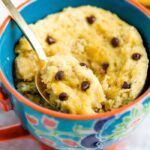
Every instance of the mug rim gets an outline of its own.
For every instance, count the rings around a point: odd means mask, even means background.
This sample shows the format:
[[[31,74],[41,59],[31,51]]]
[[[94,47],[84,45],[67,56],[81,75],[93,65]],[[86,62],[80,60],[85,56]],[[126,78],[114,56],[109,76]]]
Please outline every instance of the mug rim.
[[[0,78],[1,80],[4,85],[13,96],[19,101],[33,109],[39,112],[55,117],[63,119],[72,120],[88,120],[99,119],[114,116],[124,112],[132,108],[142,101],[149,95],[150,95],[150,88],[149,88],[140,96],[133,101],[131,102],[127,105],[125,105],[122,107],[109,112],[99,113],[101,114],[87,115],[80,115],[68,114],[51,110],[47,108],[45,108],[31,101],[27,98],[26,98],[22,95],[15,89],[13,88],[6,78],[4,74],[0,68]],[[137,2],[133,0],[127,0],[127,2],[128,2],[139,9],[146,15],[149,17],[150,17],[150,12],[143,6]],[[8,16],[3,22],[1,27],[0,28],[0,35],[2,35],[4,30],[8,23],[11,19],[12,18]],[[19,5],[18,9],[22,8],[23,7],[28,3],[32,1],[30,0],[28,0],[26,1],[20,5]]]

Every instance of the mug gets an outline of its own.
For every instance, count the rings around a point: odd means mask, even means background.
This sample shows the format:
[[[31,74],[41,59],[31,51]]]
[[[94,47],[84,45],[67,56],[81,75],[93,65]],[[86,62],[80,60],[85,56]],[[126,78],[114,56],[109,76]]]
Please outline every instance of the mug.
[[[14,46],[21,36],[22,34],[21,32],[14,22],[8,16],[0,28],[0,78],[2,82],[3,88],[9,95],[10,99],[6,97],[1,95],[0,102],[1,106],[4,110],[8,111],[13,109],[19,117],[22,123],[21,125],[25,130],[22,129],[21,130],[20,124],[12,126],[10,131],[6,134],[6,128],[0,131],[0,139],[8,139],[8,133],[11,135],[9,136],[14,136],[14,131],[18,130],[18,133],[26,135],[28,133],[24,130],[30,131],[31,135],[43,143],[50,147],[62,150],[88,149],[97,150],[102,149],[106,149],[119,142],[130,134],[142,121],[146,117],[150,110],[150,85],[149,78],[147,79],[145,88],[143,94],[131,103],[120,108],[112,111],[94,115],[79,115],[67,114],[47,109],[40,106],[34,103],[26,98],[22,95],[15,89],[13,77],[13,71],[12,67],[15,56],[14,50]],[[66,7],[70,6],[75,7],[83,5],[90,5],[100,7],[111,11],[119,16],[124,20],[138,29],[142,36],[148,54],[150,54],[150,12],[143,7],[143,6],[132,0],[74,0],[63,0],[63,2],[60,0],[39,0],[33,1],[29,0],[20,6],[22,9],[20,11],[23,16],[28,23],[33,23],[49,14],[57,12],[61,10]]]

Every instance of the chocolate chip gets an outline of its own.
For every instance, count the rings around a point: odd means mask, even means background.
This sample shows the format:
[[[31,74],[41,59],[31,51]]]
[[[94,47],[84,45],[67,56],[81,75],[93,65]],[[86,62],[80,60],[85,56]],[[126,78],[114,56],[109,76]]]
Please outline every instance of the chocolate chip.
[[[50,36],[48,36],[46,40],[49,45],[56,43],[56,40]]]
[[[102,109],[104,112],[108,112],[107,111],[106,107],[104,103],[100,104],[102,105]]]
[[[115,48],[119,46],[120,42],[120,41],[117,37],[113,37],[111,41],[112,46]]]
[[[89,24],[93,24],[96,20],[96,17],[92,15],[88,17],[86,17],[86,19]]]
[[[64,72],[62,71],[58,71],[55,76],[55,79],[59,81],[59,80],[63,80],[64,76]]]
[[[132,55],[132,59],[135,60],[139,60],[141,58],[141,54],[137,53],[135,53]]]
[[[126,82],[124,82],[122,86],[122,89],[130,89],[131,88],[131,84],[130,84]]]
[[[109,64],[108,63],[104,63],[101,65],[102,71],[102,73],[106,73],[109,66]]]
[[[59,99],[62,101],[64,101],[68,99],[68,97],[67,93],[64,92],[59,95]]]
[[[89,89],[90,85],[90,82],[88,81],[83,81],[81,85],[82,92],[83,91],[87,91],[85,90]]]
[[[97,114],[98,113],[100,112],[100,108],[96,108],[98,107],[94,108],[94,110]]]
[[[88,68],[87,64],[86,64],[82,62],[81,61],[80,66],[84,66]]]

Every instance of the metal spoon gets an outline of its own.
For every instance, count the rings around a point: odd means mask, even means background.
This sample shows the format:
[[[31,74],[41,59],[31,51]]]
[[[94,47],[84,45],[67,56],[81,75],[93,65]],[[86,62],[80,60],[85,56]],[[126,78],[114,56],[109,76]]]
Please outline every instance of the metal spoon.
[[[38,56],[40,60],[40,64],[41,68],[44,68],[45,67],[48,60],[46,56],[42,47],[36,38],[33,33],[30,29],[25,21],[21,15],[17,10],[11,1],[12,0],[2,0],[3,3],[8,10],[13,19],[17,24],[18,26],[24,34],[30,43],[33,48],[37,53]],[[41,81],[40,72],[37,72],[36,76],[35,77],[35,81],[36,87],[38,91],[42,97],[46,102],[50,104],[49,100],[48,102],[49,97],[47,93],[45,92],[46,86]]]

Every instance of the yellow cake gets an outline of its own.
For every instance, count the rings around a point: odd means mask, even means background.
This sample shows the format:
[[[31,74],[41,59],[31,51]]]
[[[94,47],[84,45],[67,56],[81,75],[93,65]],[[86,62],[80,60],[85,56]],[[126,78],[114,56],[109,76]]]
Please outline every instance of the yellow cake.
[[[31,100],[45,107],[63,112],[75,114],[94,114],[113,110],[122,106],[134,100],[140,93],[143,88],[147,76],[148,64],[148,59],[146,51],[143,45],[142,39],[136,28],[123,21],[116,15],[108,11],[98,8],[90,6],[83,6],[76,8],[65,8],[62,12],[51,15],[30,26],[43,48],[49,60],[47,67],[43,70],[41,70],[41,75],[42,81],[46,86],[46,90],[49,96],[50,105],[43,101],[35,88],[34,79],[35,73],[39,70],[38,58],[35,52],[24,37],[22,37],[16,47],[17,56],[15,60],[15,76],[16,86],[19,91]]]
[[[137,0],[137,1],[146,6],[150,6],[150,0]]]

